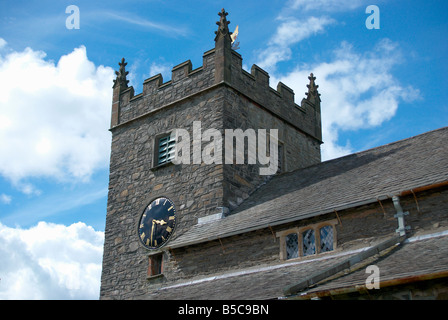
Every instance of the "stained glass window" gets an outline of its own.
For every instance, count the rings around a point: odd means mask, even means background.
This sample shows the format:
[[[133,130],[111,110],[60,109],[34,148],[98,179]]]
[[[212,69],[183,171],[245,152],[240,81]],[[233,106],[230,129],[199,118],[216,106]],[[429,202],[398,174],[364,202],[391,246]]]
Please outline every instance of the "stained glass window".
[[[285,258],[290,259],[297,258],[298,256],[298,237],[297,233],[290,233],[285,237],[286,247],[286,251],[287,257]]]
[[[334,250],[333,249],[333,227],[331,226],[325,226],[320,229],[320,252],[325,252]]]
[[[314,230],[312,229],[308,229],[302,233],[303,257],[304,256],[311,255],[316,253],[315,237]]]
[[[281,254],[282,259],[291,259],[333,251],[336,245],[336,232],[335,227],[336,221],[330,221],[325,224],[321,223],[283,231],[280,236],[283,237],[283,245],[282,250],[283,254]]]

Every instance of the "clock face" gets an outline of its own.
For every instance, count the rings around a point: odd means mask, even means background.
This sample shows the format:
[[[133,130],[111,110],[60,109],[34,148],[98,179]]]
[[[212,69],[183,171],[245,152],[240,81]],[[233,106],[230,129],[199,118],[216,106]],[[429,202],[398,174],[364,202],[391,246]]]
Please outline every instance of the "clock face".
[[[151,202],[145,209],[140,219],[138,229],[139,238],[144,246],[149,249],[156,249],[161,247],[168,241],[174,230],[176,219],[174,203],[169,199],[165,197],[159,197]]]

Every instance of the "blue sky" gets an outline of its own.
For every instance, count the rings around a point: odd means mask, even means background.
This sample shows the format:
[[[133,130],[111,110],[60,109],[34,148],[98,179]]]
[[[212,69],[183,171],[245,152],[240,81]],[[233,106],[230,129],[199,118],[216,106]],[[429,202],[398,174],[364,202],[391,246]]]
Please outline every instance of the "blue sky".
[[[256,64],[268,71],[272,88],[280,81],[294,89],[298,103],[304,95],[309,73],[315,74],[322,100],[323,152],[324,160],[364,150],[445,126],[448,120],[447,65],[448,1],[329,0],[253,1],[22,1],[0,2],[0,178],[0,254],[4,257],[0,263],[0,299],[98,298],[107,197],[110,136],[109,130],[113,72],[123,56],[128,62],[129,78],[137,93],[141,92],[143,80],[161,72],[165,81],[170,80],[172,67],[190,59],[194,69],[202,65],[202,54],[213,47],[218,13],[223,7],[229,12],[230,30],[239,25],[239,49],[246,71]],[[66,29],[66,7],[75,4],[80,10],[80,29]],[[380,8],[380,29],[366,29],[365,22],[369,15],[364,12],[369,4]],[[85,258],[79,258],[78,248],[83,248]]]

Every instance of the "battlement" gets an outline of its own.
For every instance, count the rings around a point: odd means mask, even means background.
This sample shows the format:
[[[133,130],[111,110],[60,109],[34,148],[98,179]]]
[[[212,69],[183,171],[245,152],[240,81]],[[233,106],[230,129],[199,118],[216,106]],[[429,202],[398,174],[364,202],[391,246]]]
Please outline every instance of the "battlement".
[[[272,88],[269,81],[270,75],[264,70],[256,65],[252,65],[250,73],[242,69],[242,57],[236,52],[232,50],[231,79],[231,86],[250,99],[265,109],[304,132],[314,137],[320,141],[322,138],[321,133],[320,96],[314,83],[315,78],[312,73],[309,78],[313,82],[308,85],[308,91],[307,96],[302,99],[300,105],[295,102],[295,93],[290,87],[281,82],[278,83],[276,89]]]
[[[280,81],[275,89],[270,86],[268,73],[257,65],[253,65],[249,73],[242,68],[242,56],[231,48],[231,41],[226,22],[224,22],[225,26],[224,31],[220,26],[215,39],[215,48],[203,53],[203,65],[194,70],[190,59],[173,67],[171,80],[164,82],[161,74],[154,75],[143,82],[143,92],[134,96],[134,88],[127,85],[125,66],[128,64],[122,59],[114,86],[111,127],[112,128],[149,114],[163,108],[171,106],[177,102],[213,89],[219,86],[226,86],[236,91],[257,105],[294,126],[305,133],[321,141],[320,106],[320,100],[317,88],[314,84],[315,77],[311,74],[308,96],[302,100],[300,106],[294,102],[295,95],[292,89]]]
[[[111,128],[132,120],[150,112],[197,93],[213,85],[213,70],[214,66],[213,55],[213,49],[203,54],[203,66],[196,69],[192,70],[192,64],[190,60],[184,62],[172,68],[172,75],[171,80],[164,82],[161,73],[146,79],[143,83],[143,89],[142,93],[135,95],[133,86],[124,88],[114,87],[113,107],[116,106],[116,114],[115,118],[113,109],[112,116]]]

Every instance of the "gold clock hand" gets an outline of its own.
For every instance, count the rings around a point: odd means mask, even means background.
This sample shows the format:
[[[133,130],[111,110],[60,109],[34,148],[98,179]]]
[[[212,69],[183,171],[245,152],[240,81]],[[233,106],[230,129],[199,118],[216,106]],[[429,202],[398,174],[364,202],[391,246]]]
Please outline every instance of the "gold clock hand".
[[[153,231],[154,233],[155,220],[153,220],[152,223],[151,234],[151,238],[150,236],[151,240],[151,245],[153,245]]]
[[[163,219],[161,220],[153,220],[156,224],[163,225],[168,223],[163,220]]]

